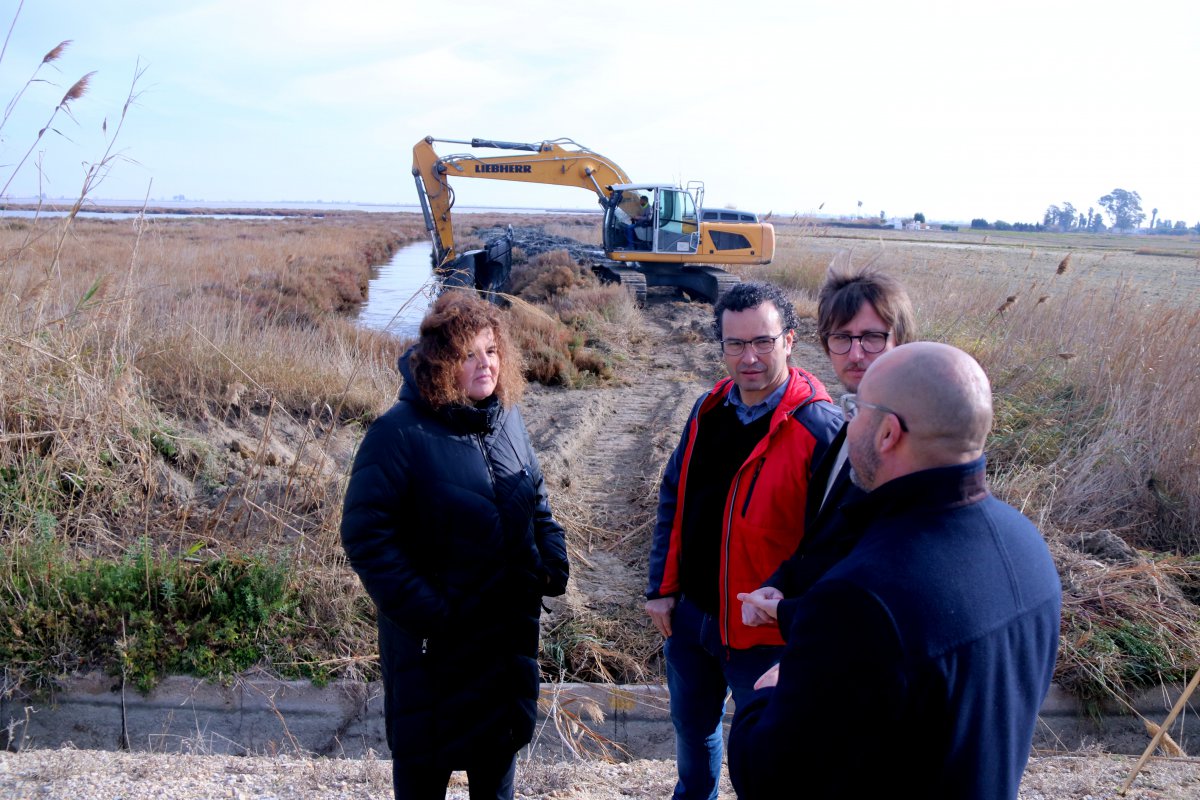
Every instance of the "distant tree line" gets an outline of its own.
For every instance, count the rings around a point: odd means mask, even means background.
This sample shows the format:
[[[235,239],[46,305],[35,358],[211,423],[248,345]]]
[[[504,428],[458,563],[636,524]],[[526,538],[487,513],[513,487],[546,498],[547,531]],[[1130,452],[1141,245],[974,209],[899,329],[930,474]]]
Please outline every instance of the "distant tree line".
[[[1046,230],[1046,226],[1041,223],[1012,223],[1002,220],[998,220],[991,222],[983,218],[976,218],[971,221],[971,229],[982,230],[1016,231],[1025,232],[1042,232]]]
[[[1086,213],[1078,209],[1071,202],[1065,202],[1060,205],[1052,204],[1047,208],[1040,223],[1011,223],[1001,220],[990,222],[982,217],[971,220],[971,229],[989,229],[994,230],[1080,232],[1100,233],[1106,230],[1125,231],[1140,228],[1147,215],[1142,208],[1140,195],[1135,191],[1117,188],[1098,199],[1099,210],[1094,206],[1088,208]],[[1191,232],[1200,233],[1200,223],[1190,227],[1183,220],[1158,219],[1158,208],[1152,208],[1149,229],[1150,233],[1181,235]],[[1105,215],[1109,218],[1106,224]]]

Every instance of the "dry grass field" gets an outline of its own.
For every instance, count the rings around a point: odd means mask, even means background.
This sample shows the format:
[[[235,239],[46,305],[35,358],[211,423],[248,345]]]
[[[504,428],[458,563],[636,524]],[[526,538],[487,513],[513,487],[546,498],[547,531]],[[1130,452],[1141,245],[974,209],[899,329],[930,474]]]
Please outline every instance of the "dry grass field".
[[[775,223],[781,251],[803,250],[814,257],[848,255],[860,261],[882,255],[902,273],[953,283],[964,278],[979,277],[1001,300],[1012,294],[1035,300],[1042,295],[1057,296],[1066,291],[1085,290],[1131,294],[1135,301],[1151,306],[1161,302],[1200,310],[1200,236],[1135,236],[1112,234],[1068,234],[983,231],[921,231],[871,230]],[[1051,280],[1059,264],[1069,256],[1068,280]]]

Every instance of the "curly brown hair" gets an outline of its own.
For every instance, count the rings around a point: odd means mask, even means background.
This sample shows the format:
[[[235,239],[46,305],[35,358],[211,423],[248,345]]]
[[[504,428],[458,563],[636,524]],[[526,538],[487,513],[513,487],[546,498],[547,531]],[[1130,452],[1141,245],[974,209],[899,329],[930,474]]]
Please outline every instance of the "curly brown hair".
[[[495,393],[504,407],[510,407],[519,401],[525,387],[521,354],[512,344],[508,331],[506,316],[500,308],[467,291],[452,290],[443,292],[428,310],[420,325],[420,339],[410,358],[409,364],[421,395],[435,410],[453,404],[470,404],[470,400],[458,384],[457,372],[464,362],[475,338],[482,330],[491,329],[495,337],[499,358],[499,370]]]

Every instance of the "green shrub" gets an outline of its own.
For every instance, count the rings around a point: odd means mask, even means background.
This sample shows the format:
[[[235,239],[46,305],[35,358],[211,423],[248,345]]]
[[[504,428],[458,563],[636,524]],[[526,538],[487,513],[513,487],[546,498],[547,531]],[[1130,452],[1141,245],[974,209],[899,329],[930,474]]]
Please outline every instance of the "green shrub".
[[[0,661],[34,676],[39,685],[72,669],[98,665],[111,674],[123,676],[143,691],[150,691],[163,676],[180,673],[222,681],[257,664],[272,664],[283,672],[320,679],[321,674],[276,657],[292,646],[299,632],[299,596],[287,566],[277,560],[237,555],[206,559],[190,554],[170,556],[143,541],[119,561],[72,557],[48,536],[4,556],[0,562],[5,578],[0,597]]]

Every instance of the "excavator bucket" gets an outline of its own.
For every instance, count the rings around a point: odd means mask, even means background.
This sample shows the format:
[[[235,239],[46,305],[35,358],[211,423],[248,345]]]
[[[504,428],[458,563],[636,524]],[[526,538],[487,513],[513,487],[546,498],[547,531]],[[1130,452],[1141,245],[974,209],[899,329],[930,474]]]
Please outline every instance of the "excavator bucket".
[[[497,293],[502,291],[511,271],[512,253],[512,235],[511,230],[508,234],[488,241],[484,249],[468,251],[437,270],[443,287],[452,288],[473,288],[492,301],[497,302]]]
[[[442,288],[475,288],[476,264],[476,257],[483,251],[473,250],[462,254],[452,261],[438,267],[437,272]]]

